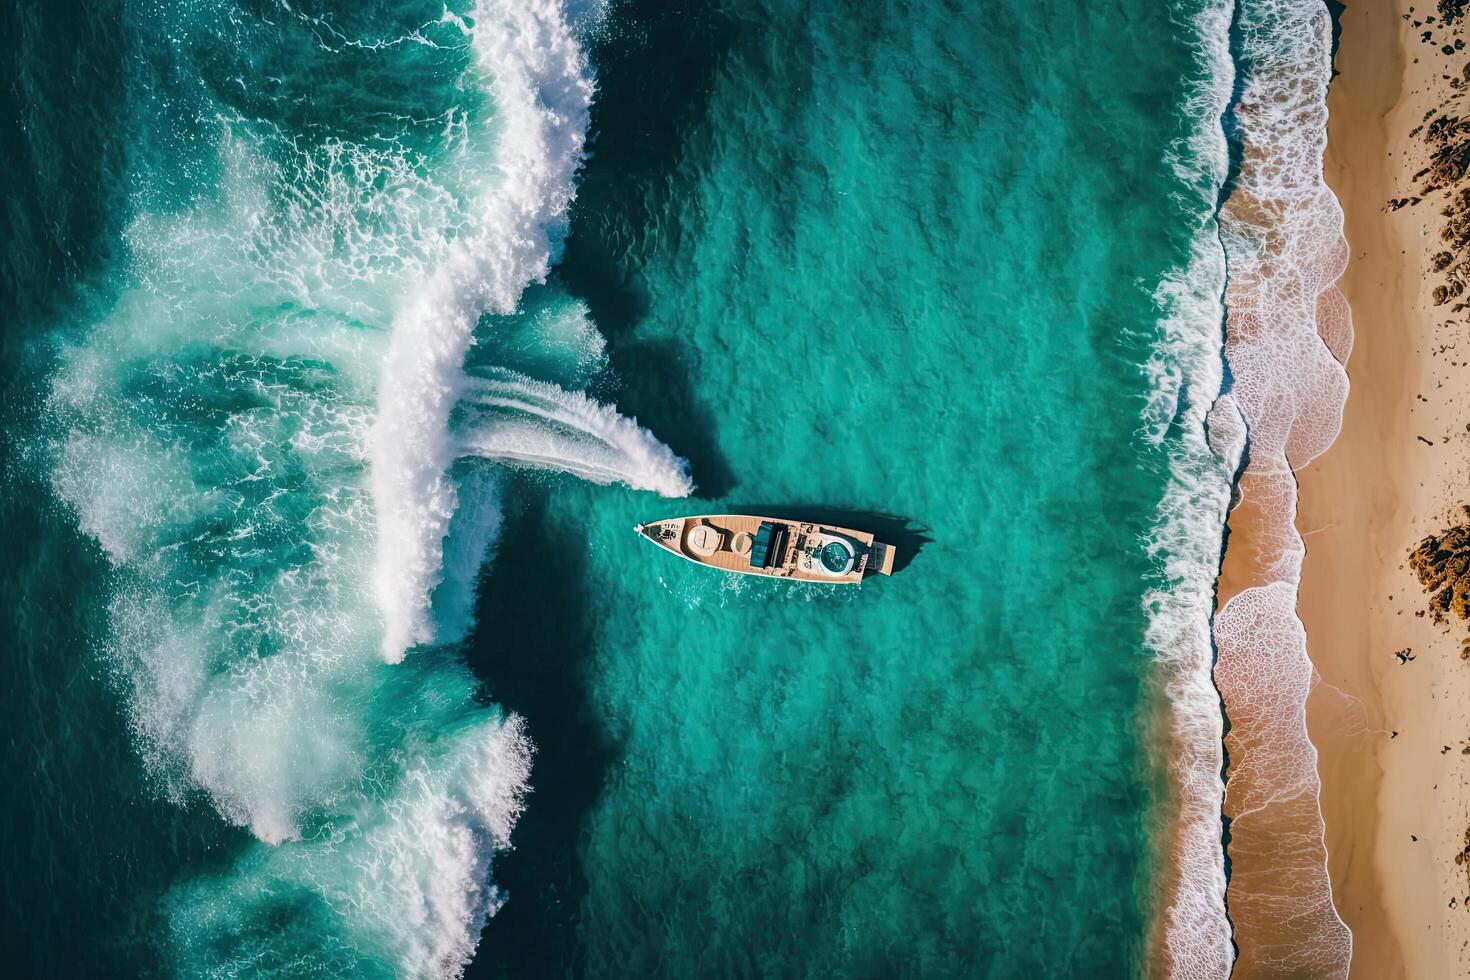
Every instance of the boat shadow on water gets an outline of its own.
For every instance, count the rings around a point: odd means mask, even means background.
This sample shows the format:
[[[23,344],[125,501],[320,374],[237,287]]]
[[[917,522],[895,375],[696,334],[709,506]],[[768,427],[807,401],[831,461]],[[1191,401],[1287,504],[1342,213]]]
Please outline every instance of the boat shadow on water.
[[[745,506],[730,506],[723,508],[727,513],[754,516],[769,515],[792,521],[850,528],[872,533],[877,541],[887,544],[895,549],[893,574],[898,574],[905,569],[925,546],[933,540],[928,527],[918,524],[909,518],[868,510],[816,505],[768,503]]]
[[[487,923],[479,955],[465,976],[563,975],[576,972],[578,915],[588,887],[578,848],[587,815],[597,803],[610,768],[622,752],[618,739],[599,722],[591,705],[586,661],[594,646],[595,630],[584,589],[587,578],[583,544],[576,529],[547,519],[548,486],[518,479],[506,497],[519,502],[507,516],[494,563],[482,581],[477,606],[477,627],[467,649],[470,664],[496,703],[525,717],[536,748],[531,792],[514,834],[515,849],[496,857],[492,878],[514,898]]]
[[[599,93],[592,110],[593,155],[585,167],[572,208],[572,228],[555,275],[571,294],[583,301],[606,340],[610,371],[592,391],[601,400],[610,401],[689,462],[701,496],[722,497],[735,486],[735,474],[719,447],[717,420],[706,395],[697,389],[698,357],[687,341],[638,331],[653,311],[648,281],[650,257],[678,249],[687,232],[680,226],[683,215],[701,213],[696,202],[707,146],[700,143],[716,74],[750,26],[711,5],[671,5],[653,0],[632,0],[617,7],[618,28],[601,39],[595,51]],[[664,309],[664,316],[685,316],[687,311]]]
[[[672,340],[623,338],[609,341],[621,385],[613,396],[620,412],[635,418],[675,453],[688,461],[698,498],[725,496],[735,484],[733,469],[712,434],[717,432],[716,419],[695,389],[683,345]]]

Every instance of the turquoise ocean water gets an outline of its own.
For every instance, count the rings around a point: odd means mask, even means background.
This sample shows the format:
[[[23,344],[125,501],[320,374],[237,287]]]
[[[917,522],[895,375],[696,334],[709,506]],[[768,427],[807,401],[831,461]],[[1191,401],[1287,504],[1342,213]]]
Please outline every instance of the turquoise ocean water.
[[[1209,139],[1209,23],[1189,4],[1039,2],[727,3],[304,3],[198,1],[6,10],[4,197],[6,631],[5,943],[26,974],[232,976],[1126,975],[1141,969],[1168,891],[1171,786],[1157,743],[1170,715],[1153,636],[1187,573],[1171,567],[1189,536],[1191,394],[1179,296],[1215,296],[1211,275],[1190,286],[1221,175]],[[630,528],[654,517],[734,509],[807,515],[877,531],[900,546],[900,573],[853,590],[730,580],[652,550]]]

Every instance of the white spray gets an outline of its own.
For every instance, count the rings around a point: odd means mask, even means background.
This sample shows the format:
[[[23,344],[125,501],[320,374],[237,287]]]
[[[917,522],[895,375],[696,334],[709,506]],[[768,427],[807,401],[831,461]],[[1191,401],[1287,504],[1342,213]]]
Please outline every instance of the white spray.
[[[430,595],[442,576],[444,538],[459,501],[448,471],[457,451],[448,431],[449,415],[464,390],[463,362],[481,313],[511,314],[526,284],[544,278],[565,225],[584,144],[593,87],[584,56],[558,2],[484,0],[477,6],[473,41],[478,66],[486,73],[496,109],[498,181],[486,192],[477,233],[455,246],[449,256],[395,316],[378,398],[378,420],[371,438],[372,489],[379,534],[375,590],[384,619],[383,658],[399,662],[408,648],[435,638]]]

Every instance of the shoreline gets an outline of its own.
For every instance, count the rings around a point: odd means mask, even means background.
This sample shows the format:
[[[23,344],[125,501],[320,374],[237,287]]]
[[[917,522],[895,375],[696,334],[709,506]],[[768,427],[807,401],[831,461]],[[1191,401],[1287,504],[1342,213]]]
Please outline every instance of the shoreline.
[[[1442,75],[1458,75],[1468,53],[1440,51],[1457,36],[1436,22],[1414,22],[1437,13],[1429,3],[1388,5],[1352,0],[1339,15],[1340,34],[1329,104],[1325,178],[1342,205],[1349,250],[1348,269],[1338,284],[1352,309],[1356,345],[1346,365],[1351,387],[1341,430],[1331,448],[1299,470],[1297,527],[1306,543],[1297,612],[1306,629],[1307,649],[1319,678],[1308,703],[1308,730],[1315,746],[1333,902],[1353,933],[1352,977],[1449,976],[1462,971],[1470,924],[1465,905],[1470,889],[1453,857],[1464,845],[1467,797],[1462,775],[1470,726],[1470,671],[1458,658],[1461,627],[1446,631],[1421,614],[1428,602],[1407,564],[1408,551],[1427,534],[1447,526],[1470,447],[1462,411],[1470,392],[1470,372],[1448,361],[1440,345],[1453,344],[1465,318],[1434,304],[1430,257],[1440,250],[1441,212],[1453,187],[1394,210],[1387,202],[1419,194],[1415,177],[1428,159],[1416,128],[1454,92]],[[1400,662],[1394,653],[1407,650],[1414,659]]]
[[[1224,300],[1224,357],[1229,380],[1211,409],[1212,429],[1240,429],[1245,440],[1228,518],[1211,629],[1215,651],[1213,679],[1225,717],[1223,814],[1228,868],[1225,901],[1235,956],[1232,977],[1344,977],[1349,969],[1353,938],[1333,905],[1314,747],[1309,740],[1306,706],[1316,678],[1297,611],[1303,546],[1296,524],[1298,489],[1295,471],[1332,447],[1350,387],[1344,365],[1353,339],[1346,302],[1336,284],[1348,261],[1342,211],[1323,174],[1335,23],[1327,5],[1304,4],[1247,13],[1251,27],[1239,34],[1233,141],[1238,145],[1236,177],[1219,211],[1222,244],[1229,264]]]

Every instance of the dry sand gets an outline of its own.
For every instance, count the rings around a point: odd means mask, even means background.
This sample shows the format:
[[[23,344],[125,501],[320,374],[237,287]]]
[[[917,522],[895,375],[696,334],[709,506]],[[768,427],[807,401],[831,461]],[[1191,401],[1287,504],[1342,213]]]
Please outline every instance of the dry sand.
[[[1470,314],[1434,304],[1432,292],[1444,277],[1431,273],[1449,190],[1393,211],[1386,202],[1410,196],[1429,154],[1413,130],[1453,92],[1443,75],[1460,76],[1470,51],[1441,52],[1456,36],[1425,17],[1437,14],[1432,3],[1397,0],[1348,0],[1331,91],[1327,177],[1344,206],[1351,259],[1341,287],[1351,305],[1357,338],[1347,366],[1352,385],[1342,432],[1330,451],[1301,470],[1298,524],[1307,546],[1298,608],[1320,680],[1309,703],[1309,726],[1319,757],[1327,846],[1335,903],[1354,934],[1353,977],[1465,977],[1470,969],[1470,881],[1456,860],[1470,822],[1470,741],[1470,664],[1460,659],[1461,624],[1448,631],[1421,614],[1428,603],[1406,563],[1408,550],[1427,534],[1449,525],[1452,511],[1470,498]]]

